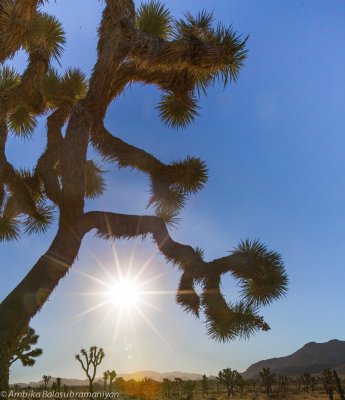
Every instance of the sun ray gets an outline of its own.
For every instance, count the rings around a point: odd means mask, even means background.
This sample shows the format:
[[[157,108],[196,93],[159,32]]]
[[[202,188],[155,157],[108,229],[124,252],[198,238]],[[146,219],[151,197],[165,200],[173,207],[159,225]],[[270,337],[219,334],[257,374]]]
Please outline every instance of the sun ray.
[[[141,299],[138,301],[142,304],[143,304],[148,307],[159,312],[164,313],[165,311],[161,308],[149,302],[144,300],[145,299]]]
[[[107,300],[102,302],[80,313],[75,316],[75,319],[77,319],[88,314],[93,312],[102,307],[110,303],[109,299]]]
[[[105,287],[110,288],[112,287],[112,285],[103,280],[96,277],[80,270],[81,269],[75,269],[76,272],[83,276],[88,278],[93,281],[100,284]]]
[[[145,314],[137,307],[135,307],[138,313],[143,319],[147,324],[156,334],[162,341],[163,343],[169,347],[170,347],[169,343],[167,342],[163,336],[159,331],[153,324]]]

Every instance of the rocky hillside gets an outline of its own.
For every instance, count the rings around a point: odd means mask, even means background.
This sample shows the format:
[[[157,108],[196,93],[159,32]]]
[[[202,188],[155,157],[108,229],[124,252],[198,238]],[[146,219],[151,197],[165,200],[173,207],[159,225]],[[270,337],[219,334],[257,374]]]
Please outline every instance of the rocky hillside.
[[[282,375],[291,376],[303,374],[304,372],[315,373],[320,373],[326,368],[335,368],[341,373],[345,372],[345,341],[335,340],[324,343],[310,342],[294,353],[288,356],[260,361],[250,366],[242,375],[246,378],[250,378],[258,376],[260,371],[264,368],[270,368],[272,372]]]

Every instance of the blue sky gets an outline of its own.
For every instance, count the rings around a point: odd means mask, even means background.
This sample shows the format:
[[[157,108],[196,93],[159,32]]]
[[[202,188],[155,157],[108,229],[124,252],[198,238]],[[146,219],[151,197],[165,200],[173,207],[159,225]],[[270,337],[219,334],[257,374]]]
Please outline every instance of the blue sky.
[[[100,297],[84,293],[101,291],[103,286],[84,275],[88,274],[104,282],[109,279],[104,269],[116,274],[112,243],[100,241],[89,234],[85,239],[77,262],[32,323],[40,337],[39,345],[45,352],[32,369],[14,365],[11,374],[12,382],[38,380],[44,374],[66,377],[84,377],[74,357],[81,347],[102,346],[107,354],[100,371],[110,368],[122,373],[145,369],[164,371],[179,370],[212,374],[227,366],[241,371],[260,359],[287,355],[310,341],[322,342],[335,338],[344,340],[345,321],[341,317],[344,303],[345,217],[344,207],[345,191],[345,80],[344,27],[345,5],[344,1],[224,0],[191,1],[165,0],[174,15],[179,17],[187,10],[195,12],[203,8],[214,11],[216,19],[232,25],[239,33],[250,34],[248,59],[236,85],[214,87],[202,101],[201,117],[186,130],[177,132],[164,127],[159,120],[155,108],[160,95],[155,88],[136,85],[110,107],[106,119],[107,129],[130,143],[143,148],[166,162],[193,155],[206,160],[210,170],[208,186],[188,203],[179,227],[171,232],[174,239],[204,248],[207,260],[224,256],[243,238],[258,238],[282,254],[290,279],[290,288],[286,298],[261,311],[273,329],[267,333],[259,333],[248,340],[219,344],[208,339],[203,322],[183,313],[174,300],[179,274],[171,266],[166,264],[150,241],[114,243],[119,264],[125,272],[130,264],[134,275],[150,259],[140,281],[156,279],[146,285],[145,289],[167,291],[165,295],[148,296],[146,300],[161,310],[144,305],[140,308],[152,326],[139,315],[133,314],[133,324],[124,317],[116,335],[116,311],[106,320],[107,306],[80,317],[84,311],[100,302]],[[55,14],[66,29],[67,45],[61,62],[62,68],[79,67],[88,75],[95,61],[96,31],[103,3],[89,0],[59,0],[46,6],[47,11]],[[102,198],[87,205],[88,209],[100,209],[131,213],[144,213],[148,194],[148,180],[144,175],[114,168],[107,164],[108,191]],[[47,248],[55,232],[54,226],[47,236],[23,237],[18,243],[1,244],[2,266],[5,272],[0,283],[0,299],[5,297]],[[17,166],[31,166],[44,147],[44,120],[31,141],[11,140],[8,146],[9,158]],[[228,276],[223,283],[223,289],[229,299],[236,295],[236,287]],[[20,70],[24,67],[25,57],[20,53],[13,62]]]

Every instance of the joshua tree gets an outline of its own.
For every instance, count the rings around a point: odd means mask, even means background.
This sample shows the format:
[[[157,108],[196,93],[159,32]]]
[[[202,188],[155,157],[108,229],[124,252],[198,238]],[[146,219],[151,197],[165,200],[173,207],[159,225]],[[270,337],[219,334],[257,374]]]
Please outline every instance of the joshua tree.
[[[202,250],[174,241],[167,230],[167,224],[176,222],[176,217],[190,195],[199,191],[207,181],[207,169],[204,162],[195,157],[166,164],[143,150],[129,144],[112,134],[103,121],[110,103],[118,98],[131,83],[140,82],[146,85],[154,85],[164,93],[158,106],[160,118],[170,127],[185,127],[198,115],[198,97],[219,80],[225,85],[236,80],[247,54],[246,40],[230,29],[214,23],[212,15],[204,11],[195,16],[188,14],[182,19],[174,20],[165,5],[154,1],[135,10],[134,0],[105,0],[103,13],[98,32],[97,59],[88,83],[81,70],[69,69],[63,74],[51,68],[51,60],[59,58],[66,40],[62,27],[55,18],[40,11],[41,0],[10,0],[0,2],[0,62],[9,60],[20,47],[28,53],[28,64],[22,76],[8,65],[0,68],[0,240],[19,240],[21,225],[28,234],[46,231],[52,218],[52,207],[58,214],[58,228],[52,244],[18,285],[0,304],[0,390],[7,390],[10,355],[8,349],[13,348],[32,318],[43,306],[54,289],[75,261],[85,234],[95,229],[103,239],[118,239],[150,236],[168,261],[180,266],[181,278],[177,293],[177,302],[186,310],[197,316],[204,310],[209,336],[219,340],[231,340],[239,336],[246,336],[259,330],[268,330],[269,326],[258,313],[260,305],[266,305],[286,294],[287,278],[280,255],[256,241],[242,241],[229,255],[208,262],[204,260]],[[100,196],[105,189],[101,168],[86,158],[91,145],[108,162],[144,172],[150,179],[152,196],[149,202],[152,212],[145,216],[127,215],[101,210],[84,212],[85,199]],[[9,135],[29,136],[34,133],[37,117],[47,117],[46,146],[33,171],[24,171],[14,167],[6,157],[6,143]],[[221,278],[229,271],[242,287],[242,299],[234,303],[226,302],[220,290]],[[194,289],[195,282],[202,282],[204,290],[200,296]]]
[[[115,370],[111,370],[113,371],[108,371],[109,373],[109,391],[112,391],[113,387],[112,389],[113,382],[115,379],[117,374],[116,374]]]
[[[183,383],[183,379],[176,377],[175,379],[174,377],[175,384],[177,391],[177,399],[179,399],[181,394],[181,388]]]
[[[101,363],[105,355],[105,354],[102,348],[97,349],[97,346],[91,346],[88,353],[84,348],[80,350],[81,355],[77,354],[75,357],[80,363],[82,367],[86,374],[89,381],[89,392],[92,393],[93,391],[93,384],[96,374],[97,368]],[[82,356],[84,359],[83,361]]]
[[[341,383],[340,379],[335,369],[333,369],[333,374],[337,387],[339,395],[341,400],[345,400],[345,395],[344,390]]]
[[[186,381],[185,381],[183,386],[185,395],[187,395],[183,398],[186,400],[192,400],[193,398],[195,388],[196,384],[194,381],[188,380]]]
[[[303,385],[305,391],[308,393],[312,382],[311,381],[311,375],[308,373],[303,373],[305,374],[301,375],[301,381]]]
[[[319,379],[320,378],[314,377],[316,376],[312,376],[311,379],[311,389],[314,394],[315,388],[315,387]]]
[[[238,383],[240,374],[237,370],[231,370],[231,368],[227,368],[220,371],[219,371],[217,379],[226,387],[227,391],[227,396],[229,397],[234,395],[234,389]]]
[[[208,379],[206,375],[204,374],[202,377],[202,396],[206,395],[204,394],[208,395],[209,390],[208,385]]]
[[[103,373],[104,391],[105,391],[107,387],[107,383],[109,376],[110,371],[108,370]]]
[[[274,382],[275,378],[275,374],[273,373],[271,373],[270,368],[263,368],[263,369],[260,373],[260,377],[265,388],[267,394],[272,393],[272,386]]]
[[[334,375],[333,375],[331,370],[329,368],[325,370],[324,370],[321,376],[321,377],[325,390],[329,397],[329,400],[333,400],[334,396],[335,383],[334,379]]]
[[[61,392],[61,384],[62,380],[59,376],[57,379],[56,377],[56,384],[57,392]]]
[[[44,381],[44,388],[47,389],[49,381],[50,381],[51,377],[52,376],[44,375],[42,377]]]
[[[30,327],[27,327],[23,334],[20,338],[12,354],[9,365],[11,365],[18,360],[20,360],[23,366],[33,366],[36,362],[35,358],[39,357],[43,352],[43,350],[39,348],[32,349],[32,346],[37,344],[39,336],[36,334],[34,329]]]
[[[288,387],[289,380],[288,377],[280,375],[279,374],[277,381],[278,379],[278,391],[281,393],[285,393],[287,391]]]
[[[170,398],[172,382],[171,380],[167,378],[163,378],[162,386],[163,392],[164,397],[169,398]]]

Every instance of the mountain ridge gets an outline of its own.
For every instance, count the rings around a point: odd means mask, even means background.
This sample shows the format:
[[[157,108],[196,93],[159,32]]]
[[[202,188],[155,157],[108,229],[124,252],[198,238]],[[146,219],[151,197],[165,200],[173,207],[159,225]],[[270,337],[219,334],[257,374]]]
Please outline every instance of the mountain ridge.
[[[250,378],[257,377],[263,368],[270,368],[272,372],[281,375],[291,376],[300,375],[306,372],[313,374],[320,373],[327,368],[335,368],[342,374],[345,370],[345,341],[341,341],[337,339],[333,339],[325,343],[309,342],[293,353],[287,356],[279,357],[263,360],[253,364],[242,374],[244,378]]]
[[[134,379],[135,380],[140,380],[146,377],[160,382],[167,378],[169,379],[180,378],[184,380],[197,380],[202,379],[202,374],[177,371],[165,372],[163,373],[155,371],[147,370],[143,370],[130,373],[123,373],[117,374],[116,378],[122,377],[126,380]],[[70,387],[77,386],[85,386],[89,385],[88,379],[61,378],[61,386],[66,385]],[[35,388],[43,386],[45,381],[41,380],[37,382],[22,383],[24,382],[10,384],[12,385],[10,386],[29,387]],[[95,383],[103,384],[102,378],[96,378]],[[53,376],[49,382],[49,387],[57,379]]]

